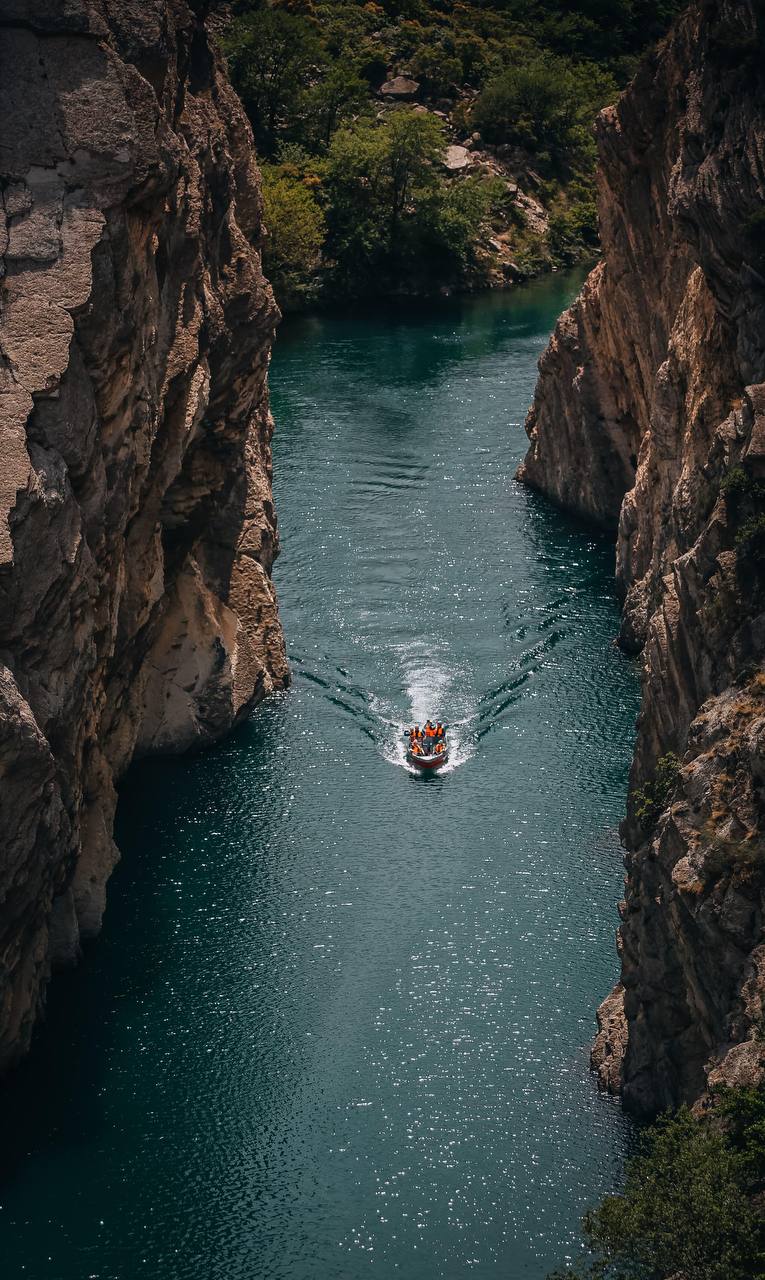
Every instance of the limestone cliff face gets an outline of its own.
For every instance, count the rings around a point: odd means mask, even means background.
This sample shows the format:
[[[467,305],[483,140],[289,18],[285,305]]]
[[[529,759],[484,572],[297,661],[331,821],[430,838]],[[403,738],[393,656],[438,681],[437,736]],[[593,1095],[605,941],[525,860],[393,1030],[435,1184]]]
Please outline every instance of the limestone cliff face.
[[[260,199],[250,131],[208,36],[202,4],[168,0],[0,0],[0,806],[0,1067],[25,1050],[51,967],[76,957],[80,937],[99,929],[106,882],[118,855],[112,839],[116,779],[138,752],[177,750],[205,743],[231,728],[267,690],[286,683],[287,671],[270,570],[278,546],[271,492],[267,366],[277,310],[259,264]]]
[[[627,1106],[646,1112],[703,1095],[709,1083],[760,1079],[765,1068],[765,942],[762,938],[765,876],[765,501],[765,135],[765,9],[751,0],[695,1],[614,109],[599,119],[602,259],[572,309],[562,318],[545,356],[527,428],[532,443],[519,477],[570,509],[614,527],[617,540],[617,578],[625,599],[621,642],[644,655],[644,696],[631,781],[632,793],[652,788],[658,758],[673,751],[683,760],[677,787],[663,795],[651,791],[658,813],[638,820],[634,793],[624,830],[627,876],[619,939],[623,980],[601,1009],[594,1061],[606,1086],[621,1089]]]

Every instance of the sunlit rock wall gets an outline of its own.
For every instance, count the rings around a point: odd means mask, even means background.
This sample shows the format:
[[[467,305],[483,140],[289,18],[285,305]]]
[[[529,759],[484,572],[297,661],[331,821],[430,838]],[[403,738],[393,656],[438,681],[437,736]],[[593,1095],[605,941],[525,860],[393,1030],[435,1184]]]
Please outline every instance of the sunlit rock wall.
[[[607,1088],[620,1089],[628,1106],[646,1112],[704,1095],[708,1084],[762,1079],[765,951],[761,940],[765,875],[765,542],[745,535],[765,504],[765,312],[765,9],[750,0],[695,1],[617,105],[599,118],[602,259],[572,309],[562,318],[545,357],[527,426],[531,444],[519,477],[562,505],[615,528],[617,580],[625,598],[621,642],[644,658],[644,696],[631,781],[632,793],[651,786],[659,757],[675,751],[683,761],[680,783],[655,824],[637,819],[634,793],[624,830],[627,876],[619,939],[623,980],[604,1006],[593,1059]]]
[[[202,6],[172,0],[0,0],[0,884],[0,1067],[25,1050],[52,966],[76,959],[80,937],[99,930],[107,880],[118,855],[112,837],[116,780],[137,752],[180,750],[209,742],[230,728],[268,691],[287,682],[287,670],[270,569],[278,546],[272,501],[267,369],[277,310],[260,266],[260,195],[249,127],[208,36]]]

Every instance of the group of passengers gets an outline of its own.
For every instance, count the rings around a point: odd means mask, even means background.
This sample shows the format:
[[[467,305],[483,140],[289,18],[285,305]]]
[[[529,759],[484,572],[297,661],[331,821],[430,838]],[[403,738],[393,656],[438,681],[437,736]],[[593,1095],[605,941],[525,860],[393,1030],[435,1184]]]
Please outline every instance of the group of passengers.
[[[412,755],[422,755],[441,754],[445,751],[447,727],[440,722],[433,722],[429,719],[422,729],[416,724],[409,732],[409,749]]]

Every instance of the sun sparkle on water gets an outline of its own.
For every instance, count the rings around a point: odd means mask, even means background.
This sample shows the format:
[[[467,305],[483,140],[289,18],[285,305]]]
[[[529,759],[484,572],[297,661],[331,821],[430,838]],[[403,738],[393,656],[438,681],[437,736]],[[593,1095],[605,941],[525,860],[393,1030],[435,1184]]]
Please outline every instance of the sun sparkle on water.
[[[274,467],[283,552],[275,571],[295,682],[228,740],[203,755],[143,762],[122,787],[117,834],[123,857],[111,886],[104,931],[79,970],[56,980],[35,1055],[6,1096],[0,1246],[5,1275],[56,1280],[201,1280],[451,1280],[458,1276],[539,1280],[578,1250],[580,1213],[616,1182],[629,1131],[616,1105],[596,1092],[586,1061],[596,1006],[616,977],[613,933],[623,877],[617,827],[623,810],[638,694],[634,666],[614,648],[613,548],[607,540],[566,520],[511,480],[526,441],[518,427],[532,394],[538,355],[575,282],[556,277],[512,294],[348,318],[314,317],[283,328],[273,361]],[[455,748],[447,771],[415,778],[404,763],[403,729],[432,715],[448,720]]]

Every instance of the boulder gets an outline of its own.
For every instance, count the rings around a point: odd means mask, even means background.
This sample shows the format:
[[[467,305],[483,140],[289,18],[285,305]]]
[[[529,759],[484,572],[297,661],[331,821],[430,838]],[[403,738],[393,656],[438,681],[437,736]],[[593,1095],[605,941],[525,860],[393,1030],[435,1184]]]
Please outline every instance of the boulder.
[[[455,144],[447,147],[443,162],[447,169],[454,172],[462,170],[469,166],[472,162],[472,158],[466,147]]]
[[[420,83],[401,74],[385,82],[379,90],[380,94],[389,99],[402,100],[413,99],[420,90]]]

